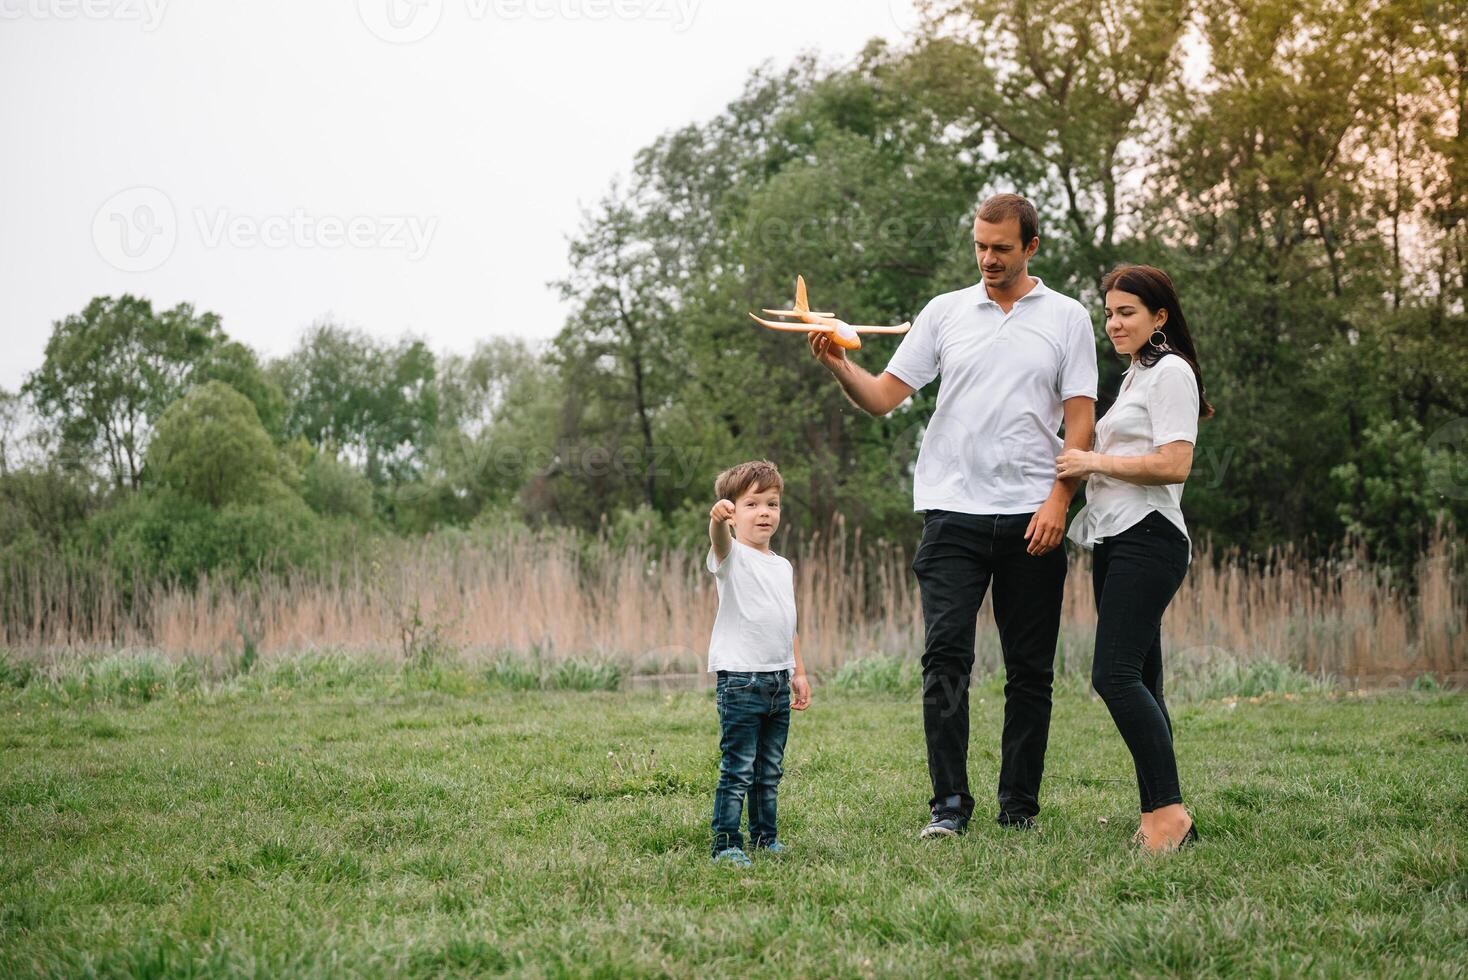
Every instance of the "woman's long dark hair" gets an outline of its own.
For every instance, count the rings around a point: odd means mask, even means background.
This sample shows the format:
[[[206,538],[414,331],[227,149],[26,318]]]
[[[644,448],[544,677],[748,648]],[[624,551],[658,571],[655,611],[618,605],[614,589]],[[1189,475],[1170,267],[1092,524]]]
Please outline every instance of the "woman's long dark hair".
[[[1161,309],[1167,309],[1167,319],[1160,329],[1170,350],[1163,350],[1149,341],[1136,353],[1143,366],[1150,367],[1169,354],[1180,356],[1192,367],[1198,385],[1200,418],[1211,418],[1215,411],[1205,396],[1205,389],[1195,347],[1173,283],[1168,275],[1158,268],[1146,265],[1118,265],[1104,277],[1101,286],[1102,295],[1114,289],[1136,295],[1154,316]]]

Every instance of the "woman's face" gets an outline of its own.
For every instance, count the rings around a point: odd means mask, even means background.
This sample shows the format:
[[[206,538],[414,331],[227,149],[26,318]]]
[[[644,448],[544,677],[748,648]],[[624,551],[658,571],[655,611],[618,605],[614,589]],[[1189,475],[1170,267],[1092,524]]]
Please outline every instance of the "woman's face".
[[[1124,355],[1134,355],[1147,344],[1152,334],[1166,322],[1167,312],[1165,308],[1153,314],[1136,294],[1115,289],[1107,292],[1105,306],[1106,330],[1117,352]]]

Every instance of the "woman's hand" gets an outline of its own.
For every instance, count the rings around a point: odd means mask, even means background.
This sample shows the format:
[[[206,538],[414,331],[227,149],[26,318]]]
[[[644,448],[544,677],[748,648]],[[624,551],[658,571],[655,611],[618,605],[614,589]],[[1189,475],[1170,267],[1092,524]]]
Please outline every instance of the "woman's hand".
[[[1093,473],[1100,471],[1099,462],[1101,454],[1073,448],[1068,450],[1060,456],[1056,457],[1057,477],[1061,479],[1083,479]]]

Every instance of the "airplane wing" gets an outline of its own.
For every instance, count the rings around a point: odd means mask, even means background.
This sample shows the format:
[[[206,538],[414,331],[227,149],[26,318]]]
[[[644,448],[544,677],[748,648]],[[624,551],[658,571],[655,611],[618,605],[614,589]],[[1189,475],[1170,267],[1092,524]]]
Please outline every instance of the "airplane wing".
[[[762,311],[769,315],[778,315],[792,317],[814,316],[834,318],[835,314],[831,312],[767,309],[767,308]]]
[[[880,326],[852,325],[851,329],[857,332],[862,333],[901,334],[908,332],[911,327],[910,322],[906,322],[897,326]]]
[[[767,320],[758,317],[751,313],[750,317],[756,322],[770,329],[799,332],[831,332],[834,328],[823,325],[815,325],[799,323],[786,323]]]

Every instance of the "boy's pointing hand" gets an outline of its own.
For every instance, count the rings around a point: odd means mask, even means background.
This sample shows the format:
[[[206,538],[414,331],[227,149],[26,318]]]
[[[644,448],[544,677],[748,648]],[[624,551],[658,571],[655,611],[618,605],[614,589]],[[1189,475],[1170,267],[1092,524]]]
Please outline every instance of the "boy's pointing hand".
[[[727,499],[721,499],[712,506],[710,513],[710,517],[713,522],[723,522],[732,520],[735,514],[735,506],[733,502]]]

